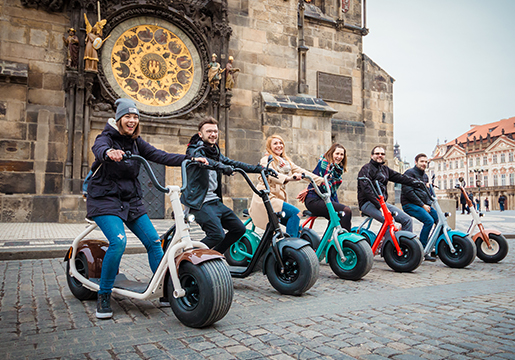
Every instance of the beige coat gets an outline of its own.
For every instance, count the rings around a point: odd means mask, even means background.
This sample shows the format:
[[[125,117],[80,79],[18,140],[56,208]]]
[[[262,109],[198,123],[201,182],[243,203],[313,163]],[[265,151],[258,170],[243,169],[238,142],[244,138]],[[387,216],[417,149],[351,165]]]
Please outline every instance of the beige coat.
[[[290,162],[291,170],[288,174],[283,174],[279,173],[278,179],[269,175],[268,179],[270,186],[270,201],[275,212],[281,211],[283,206],[283,202],[287,200],[287,194],[285,188],[286,184],[285,183],[286,179],[296,173],[304,173],[311,176],[318,185],[322,184],[323,178],[301,168],[292,162]],[[254,193],[249,211],[250,216],[253,222],[258,228],[265,229],[268,222],[268,216],[262,199],[256,194]],[[266,189],[263,180],[260,176],[259,181],[256,187],[260,190]],[[266,167],[268,159],[267,155],[260,160],[260,164],[265,167]],[[276,161],[273,161],[270,166],[277,171],[277,165]]]

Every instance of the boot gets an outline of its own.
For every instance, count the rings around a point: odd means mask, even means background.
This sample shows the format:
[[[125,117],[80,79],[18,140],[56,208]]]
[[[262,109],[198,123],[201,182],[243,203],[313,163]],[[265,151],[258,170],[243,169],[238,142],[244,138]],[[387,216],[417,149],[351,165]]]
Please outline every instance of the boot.
[[[108,293],[106,294],[98,294],[97,303],[96,317],[99,319],[110,319],[113,315],[113,313],[110,304],[110,295],[112,295]]]

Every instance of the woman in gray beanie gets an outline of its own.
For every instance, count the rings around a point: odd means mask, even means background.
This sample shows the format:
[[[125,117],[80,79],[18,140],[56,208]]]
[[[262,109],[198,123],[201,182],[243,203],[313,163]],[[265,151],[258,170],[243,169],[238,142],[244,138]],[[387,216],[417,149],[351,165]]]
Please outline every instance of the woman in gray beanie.
[[[112,310],[110,304],[110,297],[113,285],[126,244],[126,236],[123,223],[139,238],[146,248],[151,269],[155,272],[163,256],[163,252],[159,237],[145,210],[142,200],[142,191],[138,179],[140,164],[135,161],[121,161],[126,151],[139,155],[150,161],[170,166],[179,166],[189,156],[178,154],[168,153],[154,147],[140,137],[139,111],[132,100],[122,98],[115,102],[117,107],[115,119],[109,119],[102,133],[98,135],[92,148],[95,157],[95,161],[92,167],[94,173],[88,185],[87,210],[87,217],[94,220],[110,242],[103,261],[98,295],[96,315],[98,319],[107,319],[112,317]],[[208,164],[207,160],[203,158],[194,158],[193,160]],[[166,305],[168,299],[160,298],[161,304]]]

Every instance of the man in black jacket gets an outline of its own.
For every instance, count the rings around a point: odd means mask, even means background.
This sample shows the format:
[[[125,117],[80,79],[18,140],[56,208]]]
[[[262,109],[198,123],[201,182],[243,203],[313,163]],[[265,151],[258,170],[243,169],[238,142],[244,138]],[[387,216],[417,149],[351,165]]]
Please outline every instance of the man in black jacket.
[[[418,187],[414,187],[409,185],[402,185],[401,200],[402,208],[406,213],[422,222],[423,224],[419,239],[424,248],[427,243],[429,234],[433,226],[438,220],[437,211],[431,208],[431,199],[425,190]],[[426,184],[429,182],[427,174],[425,173],[428,163],[427,155],[420,153],[415,158],[415,166],[403,174],[419,180]],[[425,261],[436,261],[436,259],[429,255],[425,255]]]
[[[367,177],[375,184],[376,179],[378,182],[386,202],[388,197],[387,188],[388,181],[415,186],[419,186],[417,182],[411,178],[395,171],[385,165],[385,148],[381,146],[376,146],[372,149],[370,162],[364,165],[359,172],[358,177]],[[365,214],[383,223],[384,219],[379,202],[369,182],[364,180],[358,180],[358,201],[360,210]],[[387,203],[387,206],[397,222],[401,223],[403,230],[412,231],[412,219],[401,210],[391,204]]]
[[[205,232],[206,236],[202,241],[210,248],[223,253],[245,233],[245,227],[242,222],[233,211],[222,203],[222,174],[231,175],[235,167],[250,173],[260,173],[264,168],[260,165],[251,165],[230,159],[221,154],[217,144],[218,136],[218,123],[213,117],[207,117],[198,125],[198,133],[191,138],[186,154],[192,157],[200,156],[207,158],[213,171],[200,165],[188,167],[187,176],[187,186],[181,197],[181,201],[195,217],[197,222]],[[224,229],[228,230],[226,235]]]

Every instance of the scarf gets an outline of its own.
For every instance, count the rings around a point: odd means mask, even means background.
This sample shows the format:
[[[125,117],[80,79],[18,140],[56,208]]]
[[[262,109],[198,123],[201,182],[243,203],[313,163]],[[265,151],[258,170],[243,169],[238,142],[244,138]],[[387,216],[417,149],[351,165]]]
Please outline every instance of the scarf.
[[[194,134],[196,135],[193,135],[189,142],[188,147],[193,146],[204,146],[203,151],[205,156],[210,159],[217,161],[219,161],[220,155],[219,147],[215,143],[213,147],[211,144],[204,142],[198,134]],[[198,144],[201,142],[203,144]]]

